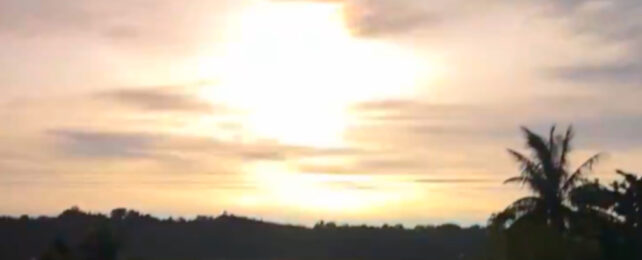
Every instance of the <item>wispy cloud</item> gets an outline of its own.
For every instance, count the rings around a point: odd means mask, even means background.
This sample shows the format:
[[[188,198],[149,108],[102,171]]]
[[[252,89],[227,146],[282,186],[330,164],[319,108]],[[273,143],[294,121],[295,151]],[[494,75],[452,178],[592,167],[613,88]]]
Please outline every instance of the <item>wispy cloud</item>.
[[[642,71],[642,64],[634,62],[634,63],[615,64],[593,65],[580,65],[567,68],[558,68],[554,70],[555,75],[568,80],[586,83],[603,82],[609,84],[619,84],[624,87],[636,89],[642,86],[642,76],[639,71]]]
[[[193,1],[187,4],[163,0],[158,1],[140,0],[123,2],[85,1],[59,0],[61,1],[41,0],[24,1],[20,0],[2,0],[0,12],[0,35],[11,35],[19,37],[38,38],[75,38],[80,37],[111,41],[114,45],[148,51],[151,47],[160,50],[171,50],[176,52],[193,48],[198,46],[197,38],[206,25],[201,23],[195,23],[196,19],[207,19],[214,24],[220,22],[217,15],[210,15],[214,13],[220,13],[237,5],[242,1]]]
[[[414,180],[419,183],[436,184],[456,184],[477,183],[497,183],[502,181],[498,179],[471,179],[473,178],[467,179],[463,178],[455,179],[439,179],[436,178],[432,179],[420,179]]]
[[[287,145],[272,141],[259,141],[251,142],[227,140],[216,140],[211,138],[166,134],[134,132],[112,132],[75,129],[56,129],[47,132],[57,140],[57,146],[64,153],[72,156],[107,159],[112,158],[130,159],[145,158],[154,158],[163,160],[172,156],[189,160],[199,160],[203,159],[218,160],[222,162],[236,161],[240,162],[249,161],[274,161],[295,160],[305,158],[342,156],[362,154],[358,149],[334,148],[321,148]]]
[[[405,0],[397,1],[392,1],[371,0],[367,1],[346,1],[348,22],[355,34],[363,36],[372,36],[405,33],[420,28],[428,28],[440,25],[446,17],[447,13],[441,12],[442,10],[433,9],[419,1],[409,1]]]
[[[379,158],[375,155],[362,155],[352,159],[352,161],[348,160],[337,163],[328,162],[312,163],[302,163],[296,167],[303,172],[317,173],[334,174],[358,174],[362,175],[373,174],[389,174],[393,175],[412,174],[422,174],[423,169],[427,169],[428,166],[424,160],[405,158],[400,158],[396,159],[390,158]]]
[[[396,1],[378,0],[275,0],[275,2],[330,2],[343,4],[345,8],[346,21],[352,32],[356,35],[363,37],[371,37],[397,35],[405,33],[410,33],[414,30],[424,30],[442,25],[442,23],[449,19],[457,19],[456,16],[461,15],[461,12],[453,12],[464,4],[460,1],[429,2],[412,0],[400,0]]]
[[[98,97],[112,100],[127,105],[151,111],[166,112],[188,112],[209,113],[224,112],[225,109],[221,106],[215,106],[208,102],[195,96],[168,88],[148,88],[146,89],[137,88],[133,89],[126,89],[116,90],[98,94]]]
[[[93,132],[73,130],[53,130],[49,133],[61,141],[59,147],[67,154],[80,157],[99,158],[142,158],[151,156],[150,150],[154,148],[152,147],[163,137],[147,134],[117,133],[109,133]]]
[[[640,61],[642,57],[642,22],[639,18],[642,13],[642,3],[634,0],[609,1],[603,0],[581,0],[579,1],[554,1],[551,6],[555,9],[554,15],[570,19],[572,29],[579,34],[591,37],[596,37],[606,44],[611,44],[622,50],[621,55],[615,57],[611,61],[598,64],[577,64],[576,66],[559,68],[558,75],[566,79],[588,84],[593,81],[604,82],[614,87],[622,86],[629,87],[634,86],[638,87],[642,85],[642,79],[639,72],[642,68]]]

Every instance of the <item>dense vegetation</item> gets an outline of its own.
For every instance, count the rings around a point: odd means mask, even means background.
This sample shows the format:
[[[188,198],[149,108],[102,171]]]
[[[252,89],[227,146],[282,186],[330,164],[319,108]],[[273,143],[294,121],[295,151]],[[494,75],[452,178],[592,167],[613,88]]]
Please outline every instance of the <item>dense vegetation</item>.
[[[461,259],[514,260],[637,260],[642,259],[642,177],[618,170],[619,180],[605,186],[596,179],[590,180],[587,175],[602,156],[596,154],[572,170],[568,158],[572,148],[573,131],[570,127],[562,134],[557,134],[554,126],[546,138],[524,128],[527,146],[532,154],[525,154],[509,149],[510,154],[519,164],[521,173],[505,182],[522,184],[531,191],[531,195],[517,200],[505,209],[491,216],[487,227],[462,228],[456,225],[418,226],[413,229],[406,229],[401,226],[370,227],[366,226],[338,226],[333,223],[319,223],[312,228],[269,223],[225,214],[216,218],[201,217],[191,220],[159,219],[130,210],[116,209],[108,216],[83,212],[76,208],[67,210],[57,217],[22,218],[0,217],[0,259],[85,260],[144,259],[190,260],[245,259],[366,260],[435,259],[442,260]]]
[[[419,226],[413,229],[405,229],[400,226],[371,227],[365,226],[338,226],[333,223],[319,223],[311,228],[273,224],[225,214],[216,218],[200,217],[189,221],[168,219],[162,220],[130,210],[119,209],[113,210],[111,216],[85,213],[73,207],[54,218],[0,218],[0,259],[26,259],[43,254],[41,259],[76,259],[107,260],[118,259],[172,259],[176,260],[203,259],[424,259],[428,256],[432,259],[470,259],[481,252],[485,238],[485,230],[479,227],[461,228],[455,225],[429,226]]]
[[[599,154],[591,157],[574,170],[570,170],[568,157],[572,147],[573,130],[569,127],[564,134],[558,135],[553,126],[547,139],[523,127],[528,147],[532,152],[530,156],[512,150],[508,151],[519,163],[521,171],[520,175],[506,180],[506,183],[519,183],[530,189],[532,195],[518,200],[501,212],[492,216],[488,227],[492,242],[487,251],[491,259],[511,259],[530,260],[553,259],[580,259],[584,260],[597,259],[642,259],[642,179],[633,174],[617,170],[622,179],[607,186],[603,185],[597,180],[588,180],[587,175],[600,158]]]

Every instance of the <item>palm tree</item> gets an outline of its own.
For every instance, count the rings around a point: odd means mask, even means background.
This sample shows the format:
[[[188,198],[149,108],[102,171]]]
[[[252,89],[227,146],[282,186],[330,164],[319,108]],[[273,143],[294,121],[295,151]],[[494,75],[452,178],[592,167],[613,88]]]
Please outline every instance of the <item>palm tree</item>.
[[[524,127],[522,129],[527,141],[527,147],[532,151],[532,155],[528,156],[511,149],[507,151],[520,165],[521,175],[507,179],[504,183],[517,183],[527,186],[533,195],[519,199],[511,204],[502,212],[491,217],[491,224],[504,227],[517,221],[527,219],[541,222],[560,231],[566,230],[569,226],[571,217],[573,213],[569,198],[572,190],[582,183],[586,183],[585,175],[601,157],[601,153],[591,157],[573,171],[569,171],[569,154],[571,150],[571,144],[574,134],[572,127],[568,127],[565,133],[560,135],[556,134],[556,129],[554,125],[550,130],[549,137],[545,138]]]

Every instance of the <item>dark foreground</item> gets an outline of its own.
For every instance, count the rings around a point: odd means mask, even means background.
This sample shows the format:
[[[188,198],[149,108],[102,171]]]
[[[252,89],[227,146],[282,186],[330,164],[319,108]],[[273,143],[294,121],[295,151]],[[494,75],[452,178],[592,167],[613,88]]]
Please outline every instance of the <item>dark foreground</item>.
[[[133,211],[113,210],[111,216],[85,213],[77,209],[65,210],[59,217],[21,218],[0,218],[0,259],[85,259],[98,260],[131,259],[159,260],[266,259],[300,259],[304,260],[325,259],[339,260],[344,259],[383,260],[418,259],[429,260],[480,259],[487,239],[486,229],[480,227],[462,228],[456,225],[420,226],[408,230],[400,226],[369,227],[365,226],[338,226],[332,223],[319,223],[313,228],[276,224],[228,215],[216,217],[199,217],[193,220],[159,219]]]

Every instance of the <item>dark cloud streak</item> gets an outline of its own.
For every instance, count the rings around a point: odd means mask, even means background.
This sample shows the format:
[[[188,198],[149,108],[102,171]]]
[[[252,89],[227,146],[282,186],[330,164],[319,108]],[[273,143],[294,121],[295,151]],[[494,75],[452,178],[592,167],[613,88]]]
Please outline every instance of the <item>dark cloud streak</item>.
[[[48,132],[60,141],[59,146],[65,153],[74,156],[100,159],[105,158],[143,158],[153,156],[150,152],[156,142],[160,142],[161,136],[143,134],[105,133],[71,130],[54,130]]]
[[[303,158],[343,156],[361,154],[363,151],[341,148],[321,148],[286,145],[275,142],[240,142],[217,140],[210,138],[185,136],[165,134],[114,132],[104,132],[73,129],[58,129],[47,132],[57,140],[56,145],[64,154],[84,158],[107,159],[138,159],[143,158],[160,160],[161,161],[173,158],[180,158],[184,160],[209,158],[223,162],[266,161],[274,161],[295,160]]]
[[[188,112],[209,113],[224,110],[222,107],[216,107],[209,103],[203,100],[191,95],[169,91],[163,88],[152,88],[150,89],[133,89],[117,90],[99,94],[97,97],[109,99],[128,105],[151,111],[168,112]]]

